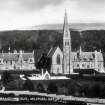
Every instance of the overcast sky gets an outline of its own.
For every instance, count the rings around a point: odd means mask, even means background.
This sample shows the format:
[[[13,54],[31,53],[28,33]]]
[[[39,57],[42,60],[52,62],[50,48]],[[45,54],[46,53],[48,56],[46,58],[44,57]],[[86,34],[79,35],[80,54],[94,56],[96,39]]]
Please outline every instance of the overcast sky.
[[[105,22],[105,0],[0,0],[0,30],[9,29],[14,29],[28,26],[32,26],[44,24],[52,24],[61,23],[63,24],[64,13],[65,9],[66,8],[68,15],[68,19],[69,23],[74,23],[80,22],[84,23],[89,22],[89,23],[94,22]]]

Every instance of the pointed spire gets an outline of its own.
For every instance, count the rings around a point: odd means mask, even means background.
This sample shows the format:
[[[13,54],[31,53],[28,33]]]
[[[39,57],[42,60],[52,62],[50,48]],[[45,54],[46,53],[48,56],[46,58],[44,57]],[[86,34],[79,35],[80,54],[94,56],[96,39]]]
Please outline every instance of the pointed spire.
[[[65,9],[65,11],[64,22],[64,28],[68,28],[68,22],[67,13]]]
[[[68,21],[67,17],[67,13],[65,9],[64,23],[63,28],[63,62],[64,66],[63,69],[65,74],[69,74],[73,72],[72,59],[71,45],[71,38],[70,34]]]
[[[64,38],[68,37],[66,38],[70,38],[69,26],[68,22],[66,8],[65,10],[64,23],[63,29],[64,37]]]
[[[65,8],[65,12],[64,23],[64,27],[65,25],[67,29],[68,27],[68,21],[66,9]]]

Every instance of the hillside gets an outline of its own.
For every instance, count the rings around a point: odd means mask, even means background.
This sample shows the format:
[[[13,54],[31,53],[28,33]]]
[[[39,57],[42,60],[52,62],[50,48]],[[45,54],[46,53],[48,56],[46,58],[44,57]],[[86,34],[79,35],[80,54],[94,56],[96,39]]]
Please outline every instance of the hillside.
[[[72,29],[80,31],[89,30],[105,30],[105,23],[69,23],[69,27]],[[26,27],[20,29],[22,30],[62,30],[63,26],[63,24],[44,24],[42,25],[38,25],[30,27]]]
[[[58,46],[59,45],[62,50],[62,45],[63,41],[62,40],[63,34],[62,30],[20,30],[22,31],[16,30],[18,31],[14,30],[16,31],[4,31],[0,32],[0,48],[5,52],[7,52],[10,45],[12,52],[15,49],[19,50],[22,49],[26,51],[31,51],[36,49],[40,49],[46,52],[52,47],[54,46]],[[90,51],[99,50],[101,49],[104,55],[105,51],[105,30],[92,30],[82,31],[80,36],[80,32],[73,30],[70,29],[71,31],[72,46],[72,50],[75,51],[77,51],[79,49],[80,45],[82,46],[82,50],[85,51]]]

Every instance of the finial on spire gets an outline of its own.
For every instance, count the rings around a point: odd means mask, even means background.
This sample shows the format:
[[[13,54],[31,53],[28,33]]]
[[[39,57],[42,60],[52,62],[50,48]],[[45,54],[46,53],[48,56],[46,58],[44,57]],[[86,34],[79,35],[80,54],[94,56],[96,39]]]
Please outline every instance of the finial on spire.
[[[65,7],[65,15],[67,15],[67,12]]]
[[[65,14],[64,21],[64,25],[68,26],[68,24],[67,13],[66,8],[65,10]]]

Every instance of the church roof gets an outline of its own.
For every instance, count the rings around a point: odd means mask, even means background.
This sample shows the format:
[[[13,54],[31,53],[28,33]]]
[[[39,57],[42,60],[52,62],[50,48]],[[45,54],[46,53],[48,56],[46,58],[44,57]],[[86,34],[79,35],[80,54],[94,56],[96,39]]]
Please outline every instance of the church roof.
[[[97,50],[95,55],[95,52],[87,52],[81,51],[81,53],[77,51],[78,52],[72,52],[71,56],[72,54],[71,58],[72,57],[71,59],[75,61],[75,59],[85,61],[83,60],[88,61],[94,61],[97,57],[97,61],[103,61],[103,56],[101,52],[97,52]],[[52,57],[53,56],[55,52],[58,47],[53,47],[55,48],[51,48],[50,51],[49,51],[47,56],[50,57]]]
[[[55,48],[51,48],[50,51],[49,51],[47,56],[50,57],[52,57],[53,56],[55,52],[58,47],[53,47]]]

